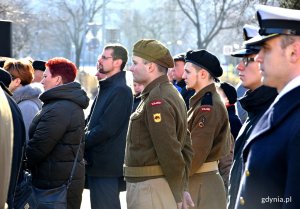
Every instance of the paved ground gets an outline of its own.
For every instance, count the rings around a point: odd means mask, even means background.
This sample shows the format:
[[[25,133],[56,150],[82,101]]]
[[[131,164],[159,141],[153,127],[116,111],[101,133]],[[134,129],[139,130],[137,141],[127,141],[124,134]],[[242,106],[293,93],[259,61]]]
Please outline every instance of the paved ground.
[[[89,190],[85,189],[84,190],[82,197],[82,200],[81,209],[91,209],[90,202],[89,194]],[[126,192],[122,192],[120,193],[121,209],[127,209],[126,200]]]

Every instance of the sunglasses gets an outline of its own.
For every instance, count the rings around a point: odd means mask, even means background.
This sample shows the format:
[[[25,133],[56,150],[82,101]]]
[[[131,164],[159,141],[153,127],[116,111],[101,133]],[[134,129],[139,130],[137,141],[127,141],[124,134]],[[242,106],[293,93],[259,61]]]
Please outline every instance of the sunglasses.
[[[255,61],[253,57],[244,57],[243,56],[242,61],[245,67],[247,67],[249,63],[254,62]]]

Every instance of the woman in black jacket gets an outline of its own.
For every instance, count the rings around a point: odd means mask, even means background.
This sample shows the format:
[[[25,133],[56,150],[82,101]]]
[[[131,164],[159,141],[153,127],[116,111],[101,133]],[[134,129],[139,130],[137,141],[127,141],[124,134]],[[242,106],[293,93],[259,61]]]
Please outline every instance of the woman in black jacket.
[[[70,176],[72,168],[76,155],[77,151],[80,145],[80,151],[78,159],[76,163],[76,169],[67,195],[68,209],[79,209],[81,204],[81,198],[84,186],[84,178],[85,170],[83,160],[83,144],[81,144],[84,134],[84,126],[85,126],[83,109],[88,107],[89,100],[85,91],[81,89],[81,84],[74,82],[77,72],[76,66],[70,61],[64,58],[52,58],[46,64],[46,69],[43,75],[43,80],[40,82],[43,84],[45,91],[39,98],[44,103],[41,110],[34,118],[29,130],[29,141],[26,148],[27,164],[32,173],[32,182],[35,187],[42,189],[49,189],[58,187],[66,183]]]

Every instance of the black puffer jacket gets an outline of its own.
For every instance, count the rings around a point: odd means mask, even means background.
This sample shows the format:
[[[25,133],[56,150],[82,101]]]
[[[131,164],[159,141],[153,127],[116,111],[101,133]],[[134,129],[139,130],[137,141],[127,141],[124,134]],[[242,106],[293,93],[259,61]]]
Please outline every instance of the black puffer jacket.
[[[84,125],[85,125],[83,109],[87,108],[89,101],[85,91],[81,89],[80,83],[72,82],[48,90],[41,94],[40,99],[44,103],[41,111],[34,118],[29,130],[29,141],[26,150],[28,165],[32,172],[33,181],[33,185],[39,188],[46,189],[58,187],[65,183],[69,178],[78,147],[84,136]],[[85,170],[83,162],[83,152],[84,148],[82,145],[81,148],[71,186],[68,191],[68,208],[80,208],[81,194],[83,190]]]

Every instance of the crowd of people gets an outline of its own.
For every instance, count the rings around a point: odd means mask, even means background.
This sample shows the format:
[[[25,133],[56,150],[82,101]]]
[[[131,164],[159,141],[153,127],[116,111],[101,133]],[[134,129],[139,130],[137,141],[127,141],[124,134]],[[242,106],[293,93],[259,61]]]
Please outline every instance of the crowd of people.
[[[121,209],[119,194],[125,190],[128,209],[188,209],[245,209],[293,209],[300,208],[300,190],[298,185],[300,172],[298,153],[300,149],[300,102],[298,98],[300,91],[300,11],[261,5],[256,8],[259,27],[248,25],[243,26],[244,43],[242,49],[233,52],[232,56],[241,59],[236,67],[241,81],[238,90],[229,83],[220,81],[223,71],[218,58],[205,49],[195,49],[172,56],[168,48],[158,40],[142,39],[133,44],[132,63],[129,69],[133,76],[133,90],[126,84],[125,67],[129,58],[127,49],[122,44],[107,44],[98,58],[96,78],[99,82],[98,92],[92,104],[81,84],[75,80],[79,69],[69,60],[59,56],[46,61],[23,59],[3,58],[0,70],[0,134],[1,178],[0,207],[16,208],[15,193],[23,179],[25,170],[31,172],[33,185],[38,188],[47,189],[59,187],[72,178],[67,197],[67,209],[80,209],[83,189],[89,189],[91,209]],[[90,113],[85,117],[84,110],[90,105]],[[245,92],[240,94],[240,86]],[[73,175],[72,167],[76,168]]]

